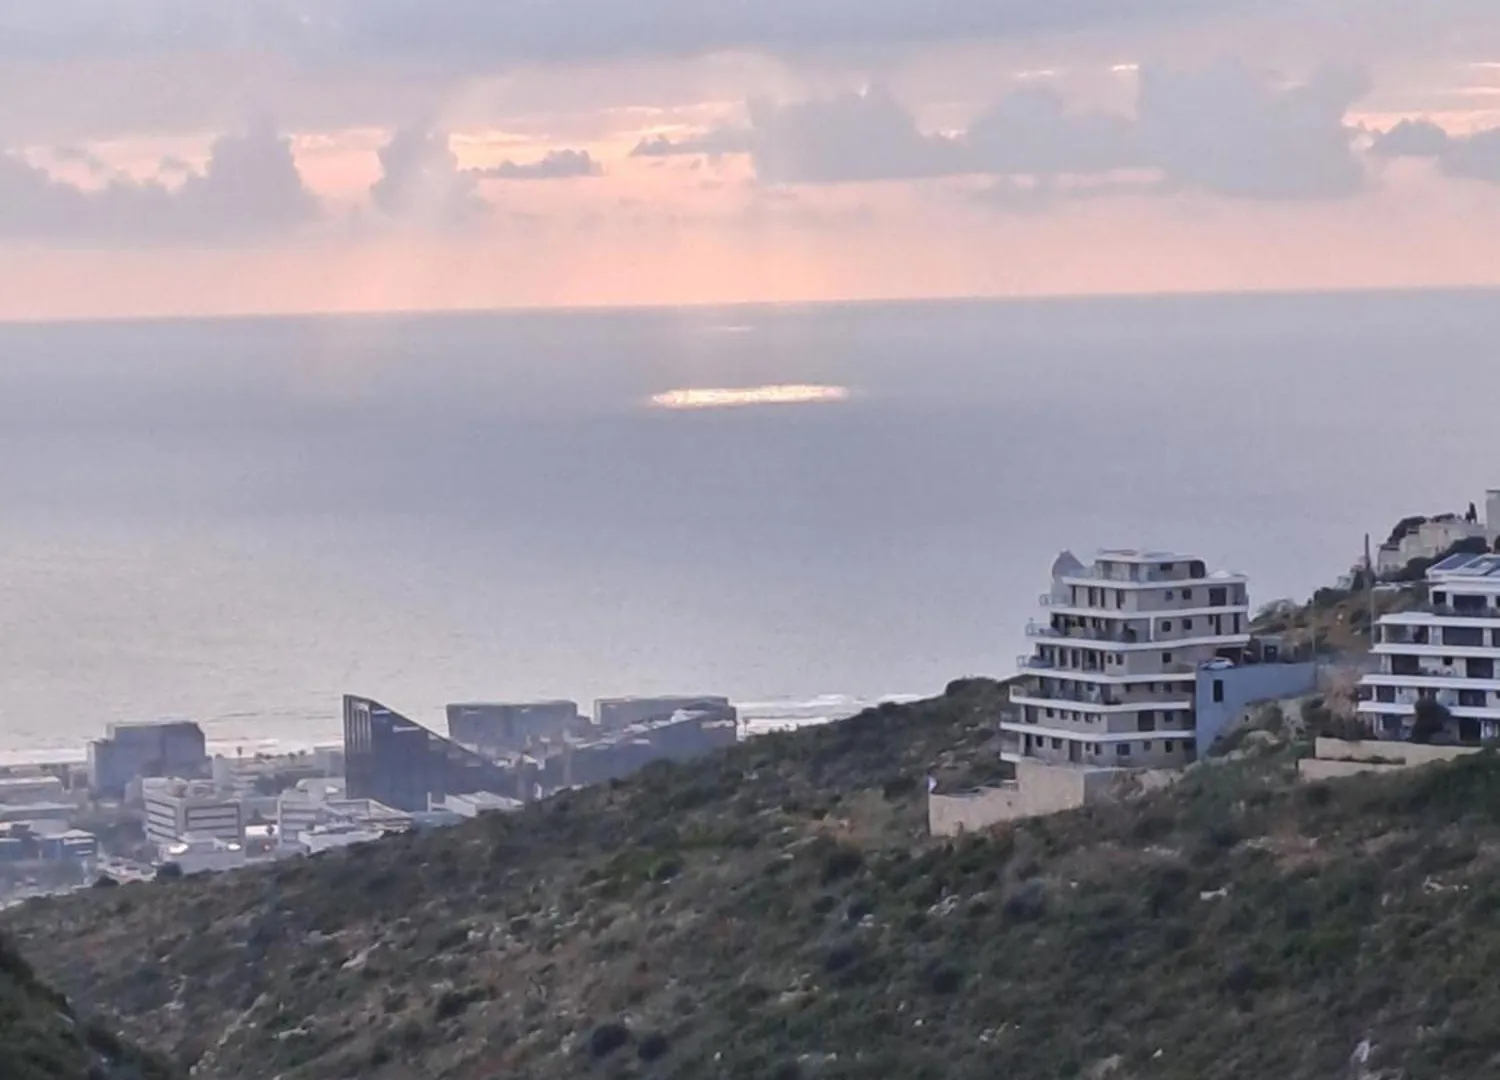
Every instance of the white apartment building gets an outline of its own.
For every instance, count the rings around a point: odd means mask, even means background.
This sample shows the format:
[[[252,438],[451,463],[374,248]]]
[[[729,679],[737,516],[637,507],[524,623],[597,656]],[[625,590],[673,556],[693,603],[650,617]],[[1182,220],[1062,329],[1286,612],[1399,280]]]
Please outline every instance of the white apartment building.
[[[1102,767],[1159,768],[1186,765],[1197,757],[1199,672],[1202,667],[1239,662],[1250,640],[1247,577],[1208,570],[1201,558],[1156,551],[1106,550],[1087,566],[1065,551],[1053,566],[1051,590],[1040,598],[1046,617],[1027,626],[1035,651],[1019,658],[1021,678],[1010,690],[1016,715],[1001,722],[1005,759]],[[1207,703],[1228,708],[1223,679],[1208,680]]]
[[[219,796],[211,783],[169,779],[146,781],[142,789],[146,820],[145,827],[147,838],[159,846],[173,844],[187,836],[210,838],[236,843],[243,839],[243,810],[239,801]]]
[[[1459,554],[1437,564],[1428,571],[1429,602],[1420,610],[1389,614],[1380,618],[1372,651],[1379,663],[1379,670],[1362,678],[1359,710],[1376,738],[1399,739],[1410,734],[1418,701],[1427,696],[1447,708],[1455,721],[1451,735],[1462,741],[1475,742],[1500,737],[1500,555]]]

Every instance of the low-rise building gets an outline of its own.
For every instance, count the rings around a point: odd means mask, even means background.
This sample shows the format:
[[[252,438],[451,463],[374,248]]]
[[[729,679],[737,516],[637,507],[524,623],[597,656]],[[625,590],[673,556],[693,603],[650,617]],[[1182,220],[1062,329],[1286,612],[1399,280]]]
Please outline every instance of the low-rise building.
[[[1419,703],[1430,701],[1442,707],[1450,729],[1436,734],[1450,741],[1475,743],[1500,737],[1500,554],[1470,555],[1459,554],[1432,566],[1427,573],[1428,601],[1420,609],[1387,614],[1379,619],[1372,651],[1380,667],[1361,678],[1359,712],[1371,733],[1378,739],[1408,739],[1412,735]]]
[[[211,783],[174,779],[149,780],[142,787],[146,838],[159,846],[173,843],[186,836],[210,837],[237,845],[243,840],[245,822],[243,808],[238,800],[225,798],[218,794]]]
[[[177,865],[184,875],[240,869],[246,865],[247,855],[241,842],[227,840],[214,836],[187,835],[161,845],[159,850],[162,862]]]
[[[1383,577],[1398,573],[1416,559],[1438,559],[1462,541],[1480,541],[1491,547],[1500,539],[1500,489],[1489,489],[1485,496],[1485,507],[1482,521],[1477,507],[1471,506],[1466,513],[1447,513],[1425,518],[1407,519],[1397,533],[1379,548],[1375,556],[1375,571]]]
[[[61,777],[42,772],[29,772],[20,774],[13,773],[0,776],[0,804],[34,803],[41,802],[63,802],[66,788]]]

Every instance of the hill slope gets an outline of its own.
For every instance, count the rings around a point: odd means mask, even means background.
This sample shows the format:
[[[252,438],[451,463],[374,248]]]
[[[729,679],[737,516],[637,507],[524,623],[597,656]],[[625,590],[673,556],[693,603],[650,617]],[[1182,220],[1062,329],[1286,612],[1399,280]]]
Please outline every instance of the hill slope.
[[[234,876],[108,890],[29,905],[4,917],[45,971],[91,1006],[110,1008],[130,1033],[189,1059],[210,1080],[492,1080],[496,1077],[820,1077],[1177,1080],[1473,1077],[1500,1064],[1500,996],[1491,981],[1500,953],[1500,763],[1492,754],[1417,774],[1295,788],[1287,754],[1200,767],[1175,788],[1131,807],[1066,814],[951,845],[924,838],[925,776],[935,762],[989,761],[998,687],[974,682],[930,703],[879,710],[830,728],[768,738],[695,766],[653,769],[637,781],[562,797],[513,816]]]
[[[168,1072],[96,1025],[83,1025],[73,1014],[65,998],[40,983],[29,966],[5,939],[0,938],[0,1076],[7,1080],[166,1080]]]

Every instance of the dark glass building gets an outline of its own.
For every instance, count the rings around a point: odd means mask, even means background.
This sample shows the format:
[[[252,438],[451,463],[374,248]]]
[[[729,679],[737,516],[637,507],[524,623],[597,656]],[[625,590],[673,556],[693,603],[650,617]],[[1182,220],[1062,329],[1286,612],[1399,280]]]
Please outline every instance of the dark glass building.
[[[404,812],[426,812],[432,800],[443,800],[449,795],[486,791],[508,795],[516,792],[518,779],[512,770],[483,757],[372,700],[346,695],[343,706],[346,790],[348,798],[371,799]]]

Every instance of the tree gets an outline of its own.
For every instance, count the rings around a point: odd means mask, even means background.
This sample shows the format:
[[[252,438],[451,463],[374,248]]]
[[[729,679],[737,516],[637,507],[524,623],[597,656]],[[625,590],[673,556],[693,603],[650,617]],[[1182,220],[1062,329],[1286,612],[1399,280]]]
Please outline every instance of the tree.
[[[1431,743],[1435,737],[1448,731],[1452,716],[1448,709],[1433,698],[1423,697],[1416,703],[1414,721],[1410,739],[1414,743]]]

